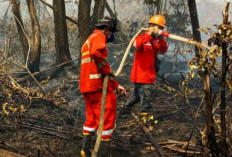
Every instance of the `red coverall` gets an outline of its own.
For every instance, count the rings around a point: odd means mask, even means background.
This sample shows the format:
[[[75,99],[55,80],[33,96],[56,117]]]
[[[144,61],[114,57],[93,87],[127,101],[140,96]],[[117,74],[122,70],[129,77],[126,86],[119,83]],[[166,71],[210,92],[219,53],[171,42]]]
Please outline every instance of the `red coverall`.
[[[129,108],[133,107],[136,103],[140,101],[141,104],[140,109],[140,113],[146,113],[144,114],[150,113],[152,106],[151,107],[150,97],[151,99],[153,93],[152,92],[153,84],[155,81],[156,76],[155,63],[155,57],[160,53],[164,53],[167,51],[168,47],[166,41],[162,38],[164,37],[158,37],[154,39],[153,38],[152,36],[147,33],[143,33],[145,34],[141,34],[134,40],[133,45],[136,49],[135,54],[133,65],[131,73],[131,80],[134,84],[134,90],[132,94],[125,104],[125,107]],[[151,43],[152,41],[153,43],[154,47],[154,51]]]
[[[101,108],[102,98],[102,92],[104,75],[109,74],[110,70],[110,66],[108,62],[107,63],[107,58],[108,54],[106,46],[106,37],[101,31],[96,29],[89,37],[86,41],[81,50],[82,55],[81,59],[80,86],[80,90],[84,97],[86,104],[86,120],[83,127],[83,135],[87,135],[95,133],[98,128],[100,119]],[[116,97],[114,91],[119,85],[114,79],[110,78],[109,80],[106,98],[105,111],[103,131],[102,136],[102,140],[110,140],[112,136],[114,128],[115,119],[116,111]]]
[[[152,44],[151,46],[151,41],[153,38],[152,36],[147,33],[143,33],[145,34],[140,34],[135,40],[133,44],[134,47],[136,48],[134,61],[131,73],[131,81],[135,83],[143,83],[147,84],[154,83],[155,81],[156,76],[155,65],[154,66],[155,61],[155,57],[159,54],[165,53],[167,51],[168,47],[166,42],[165,39],[157,37],[153,42],[155,50],[153,52]]]

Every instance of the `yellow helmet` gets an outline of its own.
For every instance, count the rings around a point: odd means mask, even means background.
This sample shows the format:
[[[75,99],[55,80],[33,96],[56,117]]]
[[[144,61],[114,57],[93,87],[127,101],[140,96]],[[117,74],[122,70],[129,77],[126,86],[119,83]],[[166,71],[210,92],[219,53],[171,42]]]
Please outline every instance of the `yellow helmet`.
[[[151,24],[156,24],[163,27],[166,27],[165,17],[162,15],[155,15],[151,17],[148,23]]]

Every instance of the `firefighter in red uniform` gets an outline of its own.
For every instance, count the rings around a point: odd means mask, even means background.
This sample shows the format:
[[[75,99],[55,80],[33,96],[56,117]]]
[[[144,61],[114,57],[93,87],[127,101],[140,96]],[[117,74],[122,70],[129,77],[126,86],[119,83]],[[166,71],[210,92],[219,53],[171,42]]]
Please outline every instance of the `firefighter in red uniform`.
[[[113,33],[116,32],[116,27],[117,21],[110,19],[102,21],[96,25],[96,28],[93,32],[88,38],[82,47],[81,54],[82,54],[81,59],[80,86],[80,90],[84,97],[86,104],[86,120],[83,127],[83,133],[84,137],[82,141],[82,145],[81,156],[92,156],[90,151],[91,147],[91,138],[97,130],[99,125],[101,111],[102,95],[103,81],[105,75],[110,75],[109,79],[107,92],[106,99],[105,110],[104,123],[102,135],[101,140],[102,140],[99,151],[98,155],[103,157],[104,156],[109,156],[110,141],[112,136],[115,125],[116,105],[116,98],[114,90],[117,89],[118,93],[122,95],[126,95],[126,90],[120,85],[117,82],[113,77],[113,71],[110,66],[107,60],[108,53],[107,49],[106,44],[114,39]]]
[[[141,34],[134,40],[133,45],[135,49],[135,55],[132,69],[131,74],[131,80],[134,84],[134,89],[133,93],[130,97],[125,104],[125,106],[121,109],[119,117],[121,118],[125,117],[129,114],[131,109],[136,103],[140,101],[141,105],[140,110],[140,114],[141,116],[150,114],[151,105],[150,98],[152,94],[151,90],[155,81],[156,75],[155,61],[157,54],[162,54],[166,52],[168,48],[167,44],[163,36],[168,36],[168,34],[163,30],[165,26],[165,17],[161,15],[155,15],[150,18],[149,22],[149,28],[147,32]]]

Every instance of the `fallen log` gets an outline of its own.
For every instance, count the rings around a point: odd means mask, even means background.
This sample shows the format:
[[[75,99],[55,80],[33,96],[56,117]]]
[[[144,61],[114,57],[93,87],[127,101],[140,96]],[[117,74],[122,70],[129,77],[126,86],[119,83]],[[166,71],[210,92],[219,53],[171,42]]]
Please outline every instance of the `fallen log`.
[[[8,151],[1,149],[0,150],[0,157],[28,157],[23,155],[22,155]]]
[[[178,148],[177,146],[173,145],[167,145],[162,147],[165,148],[169,149],[173,151],[177,151],[176,152],[184,154],[184,153],[194,155],[202,155],[203,153],[198,151],[194,151],[188,150],[187,151],[184,149]]]

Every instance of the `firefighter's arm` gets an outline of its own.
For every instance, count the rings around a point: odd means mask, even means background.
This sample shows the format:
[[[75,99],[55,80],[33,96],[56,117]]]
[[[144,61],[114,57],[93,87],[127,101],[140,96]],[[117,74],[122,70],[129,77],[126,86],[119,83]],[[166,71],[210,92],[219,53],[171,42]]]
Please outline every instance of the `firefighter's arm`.
[[[127,96],[127,93],[124,87],[119,84],[116,80],[115,77],[110,76],[110,80],[112,83],[114,89],[117,89],[117,93],[120,95],[122,95]]]
[[[119,83],[116,81],[114,77],[110,76],[110,81],[112,82],[114,90],[115,88],[116,90],[119,86]]]
[[[168,48],[166,40],[162,37],[157,37],[160,39],[157,41],[157,45],[156,43],[155,47],[159,52],[160,53],[162,54],[166,52]]]
[[[126,90],[123,86],[119,85],[117,89],[118,94],[121,95],[127,96],[127,94]]]
[[[109,64],[107,60],[107,56],[103,55],[103,53],[106,48],[106,38],[103,36],[96,36],[93,40],[91,47],[90,54],[91,52],[91,56],[94,60],[97,66],[97,67],[102,74],[105,75],[109,74],[112,71]]]
[[[145,44],[151,40],[152,40],[153,37],[149,34],[147,33],[143,33],[145,34],[141,34],[137,37],[136,38],[133,43],[133,48],[134,46],[137,50],[138,49],[142,48],[144,44]]]
[[[103,75],[112,74],[113,74],[113,72],[110,66],[110,65],[105,57],[101,58],[98,56],[92,56],[95,62],[98,69]]]
[[[117,93],[120,95],[128,96],[127,95],[126,89],[122,86],[114,79],[112,80],[111,80],[115,89],[117,89]]]

